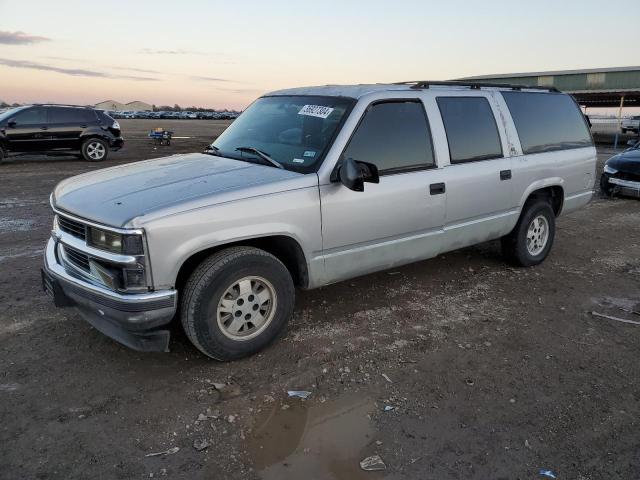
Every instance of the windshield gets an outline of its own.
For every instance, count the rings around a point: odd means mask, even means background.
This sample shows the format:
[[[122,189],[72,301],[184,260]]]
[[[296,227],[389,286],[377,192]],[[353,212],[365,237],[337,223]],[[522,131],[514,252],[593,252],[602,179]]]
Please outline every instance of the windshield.
[[[19,107],[11,108],[5,111],[0,113],[0,121],[10,118],[10,117],[26,107],[27,106],[23,106]]]
[[[218,155],[233,158],[259,160],[259,154],[248,150],[256,149],[267,155],[287,169],[307,173],[315,170],[322,160],[346,114],[353,104],[354,100],[340,97],[300,96],[275,96],[259,98],[229,126],[213,144],[214,149]]]

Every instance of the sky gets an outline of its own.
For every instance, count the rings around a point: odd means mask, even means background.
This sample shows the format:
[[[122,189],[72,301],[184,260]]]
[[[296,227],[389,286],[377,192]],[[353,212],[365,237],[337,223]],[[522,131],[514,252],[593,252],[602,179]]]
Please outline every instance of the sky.
[[[242,109],[261,94],[276,89],[308,85],[389,82],[420,79],[439,80],[486,74],[638,65],[640,38],[637,13],[613,16],[601,0],[476,1],[456,2],[409,0],[398,2],[372,0],[259,1],[241,0],[210,1],[83,0],[0,0],[0,101],[23,103],[44,102],[92,104],[109,99],[125,102],[140,100],[153,104]]]

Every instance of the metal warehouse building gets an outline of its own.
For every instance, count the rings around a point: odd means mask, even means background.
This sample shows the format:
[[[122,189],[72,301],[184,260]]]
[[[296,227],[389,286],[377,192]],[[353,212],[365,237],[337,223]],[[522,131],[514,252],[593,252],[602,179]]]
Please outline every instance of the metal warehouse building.
[[[103,110],[114,111],[152,111],[153,109],[152,105],[141,101],[133,101],[125,104],[114,100],[106,100],[95,105],[95,108]]]
[[[626,67],[591,69],[539,72],[504,74],[468,77],[460,80],[521,85],[552,87],[575,96],[579,104],[588,107],[618,107],[622,110],[624,106],[640,107],[640,67]]]

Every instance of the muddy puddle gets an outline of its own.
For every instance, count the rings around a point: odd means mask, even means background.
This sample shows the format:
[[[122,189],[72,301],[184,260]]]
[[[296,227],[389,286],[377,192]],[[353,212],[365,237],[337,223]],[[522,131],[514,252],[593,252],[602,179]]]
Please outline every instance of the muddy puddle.
[[[283,410],[281,405],[276,403],[273,409],[261,412],[249,440],[249,451],[259,476],[264,479],[323,479],[340,480],[377,479],[382,478],[382,472],[365,472],[360,469],[359,463],[365,456],[376,454],[375,435],[370,416],[376,406],[371,399],[352,395],[321,403],[316,400],[287,399],[286,403],[290,407]]]

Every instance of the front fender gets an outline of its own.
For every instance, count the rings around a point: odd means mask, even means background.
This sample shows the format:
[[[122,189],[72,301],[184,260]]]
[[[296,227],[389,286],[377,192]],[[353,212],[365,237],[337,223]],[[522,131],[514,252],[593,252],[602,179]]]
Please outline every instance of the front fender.
[[[319,195],[317,187],[311,187],[224,203],[158,218],[147,224],[140,224],[145,229],[148,245],[153,279],[155,288],[169,288],[174,286],[180,269],[186,260],[197,253],[223,245],[257,238],[273,236],[285,236],[294,240],[300,245],[306,261],[310,276],[315,276],[318,272],[312,259],[320,256],[322,245]]]

